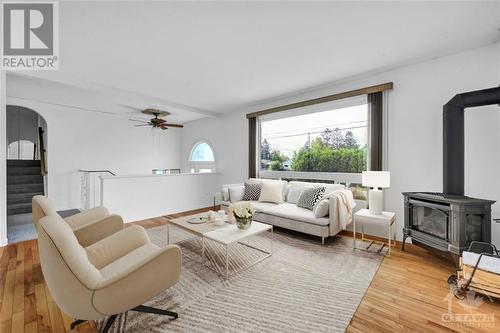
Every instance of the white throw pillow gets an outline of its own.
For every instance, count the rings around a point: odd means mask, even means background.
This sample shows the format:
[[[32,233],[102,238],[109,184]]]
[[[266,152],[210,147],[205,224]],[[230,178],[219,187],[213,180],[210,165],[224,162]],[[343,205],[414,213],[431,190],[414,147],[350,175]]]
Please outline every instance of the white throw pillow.
[[[286,201],[293,204],[297,204],[299,198],[304,186],[296,184],[290,184],[289,187],[288,192],[286,197]]]
[[[313,209],[314,215],[317,219],[318,218],[324,217],[329,215],[329,205],[330,203],[329,198],[324,198],[315,205]]]
[[[229,189],[228,185],[223,185],[221,186],[221,190],[222,200],[225,201],[229,201]]]
[[[287,185],[288,184],[287,181],[282,180],[270,179],[260,179],[261,182],[268,182],[281,184],[283,186],[282,189],[282,202],[286,200],[286,196],[288,188]]]
[[[277,181],[273,181],[263,180],[261,183],[261,191],[259,201],[263,202],[282,203],[283,201],[283,194],[284,188],[286,184],[285,182]]]
[[[245,186],[243,185],[236,185],[232,186],[229,186],[229,198],[230,202],[237,202],[242,200],[244,194],[245,188]]]

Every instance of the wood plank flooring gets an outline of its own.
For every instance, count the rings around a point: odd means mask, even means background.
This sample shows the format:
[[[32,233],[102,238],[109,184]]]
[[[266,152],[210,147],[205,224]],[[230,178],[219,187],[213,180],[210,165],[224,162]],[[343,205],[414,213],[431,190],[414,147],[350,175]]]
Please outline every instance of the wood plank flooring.
[[[453,297],[449,298],[448,276],[454,271],[452,265],[433,256],[423,249],[409,245],[406,253],[395,247],[391,256],[385,258],[355,314],[347,330],[352,333],[363,332],[500,332],[500,300],[495,300],[493,304],[485,298],[477,303],[479,307],[469,309],[463,306]],[[51,297],[43,278],[39,262],[37,240],[31,240],[0,248],[0,333],[15,332],[97,332],[94,322],[88,322],[80,325],[73,331],[68,328],[72,320],[59,309]],[[486,324],[471,326],[454,322],[447,323],[442,317],[448,313],[450,303],[450,311],[459,315],[469,314],[490,315],[495,321]],[[179,217],[182,213],[166,217],[135,222],[147,228],[165,224],[168,218]]]

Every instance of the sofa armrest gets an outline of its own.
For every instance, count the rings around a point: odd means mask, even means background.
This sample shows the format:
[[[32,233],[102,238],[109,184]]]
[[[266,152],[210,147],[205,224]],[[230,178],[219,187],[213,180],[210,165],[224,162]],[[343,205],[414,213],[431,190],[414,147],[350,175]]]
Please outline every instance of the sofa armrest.
[[[107,237],[123,229],[123,219],[118,215],[113,214],[102,218],[88,222],[87,224],[81,225],[72,229],[79,242],[83,247],[87,247],[102,239]]]
[[[123,259],[111,264],[101,271],[103,278],[97,287],[94,293],[93,302],[95,309],[101,313],[108,314],[120,313],[128,310],[145,302],[180,281],[182,261],[180,248],[175,245],[170,245],[164,248],[160,248],[152,244],[150,244],[136,250],[138,257],[123,263]],[[153,249],[146,252],[141,250],[145,247],[149,247]]]
[[[338,224],[338,199],[334,196],[330,196],[329,199],[329,218],[330,224]]]
[[[149,243],[149,238],[144,228],[137,225],[132,225],[108,236],[85,248],[85,250],[90,261],[97,269],[100,269],[132,251],[148,243]]]
[[[64,219],[73,229],[75,229],[81,226],[88,224],[89,222],[101,219],[106,216],[110,215],[108,210],[104,207],[96,207],[84,211],[80,213],[70,216]]]

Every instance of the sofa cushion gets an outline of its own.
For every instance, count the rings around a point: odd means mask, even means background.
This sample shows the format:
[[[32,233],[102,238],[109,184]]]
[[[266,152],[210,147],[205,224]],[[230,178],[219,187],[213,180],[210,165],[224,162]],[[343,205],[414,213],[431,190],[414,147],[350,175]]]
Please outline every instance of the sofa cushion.
[[[222,200],[225,201],[230,201],[229,191],[229,187],[236,186],[244,186],[244,184],[242,183],[234,183],[232,184],[227,184],[221,185],[221,190]]]
[[[321,187],[325,187],[325,194],[327,194],[333,192],[337,190],[345,189],[345,186],[341,184],[321,183],[306,182],[298,181],[292,181],[291,180],[290,185],[296,185],[305,187],[309,188],[314,187],[314,188]]]
[[[298,222],[304,222],[319,225],[328,225],[329,223],[328,218],[315,218],[313,211],[299,207],[294,204],[288,203],[283,203],[278,205],[274,205],[263,210],[263,213],[267,214],[281,217],[297,221]]]
[[[229,200],[230,202],[234,202],[241,201],[243,197],[245,188],[243,184],[241,185],[239,185],[229,186]]]
[[[275,181],[263,180],[261,183],[261,190],[260,194],[259,201],[263,202],[282,203],[283,201],[283,197],[284,189],[287,183],[280,181]]]
[[[257,212],[262,212],[266,209],[272,207],[277,205],[275,203],[265,202],[254,201],[250,201],[251,205],[255,210]]]
[[[295,204],[297,203],[303,188],[304,188],[304,185],[298,184],[290,184],[288,190],[286,198],[286,201],[290,203]]]
[[[329,198],[323,198],[314,206],[313,211],[314,215],[316,218],[328,216],[329,214],[329,210],[330,202]]]
[[[320,201],[323,197],[325,192],[325,187],[320,187],[316,188],[304,188],[302,191],[298,201],[297,204],[298,207],[306,208],[307,209],[312,210],[316,203]]]
[[[259,196],[260,198],[262,184],[260,183],[245,183],[244,186],[244,194],[242,199],[240,200],[245,201],[254,201],[259,200]]]

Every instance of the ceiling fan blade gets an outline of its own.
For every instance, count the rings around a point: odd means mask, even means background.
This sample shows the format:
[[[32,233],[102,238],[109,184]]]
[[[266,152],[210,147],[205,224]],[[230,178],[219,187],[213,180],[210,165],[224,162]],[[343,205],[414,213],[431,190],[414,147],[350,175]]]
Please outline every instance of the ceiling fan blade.
[[[127,119],[130,121],[137,122],[148,123],[148,121],[143,120],[131,119]]]
[[[179,128],[183,128],[184,126],[180,124],[174,124],[168,123],[163,126],[172,127]]]
[[[150,126],[150,124],[143,124],[139,125],[134,125],[134,127],[148,126]]]

